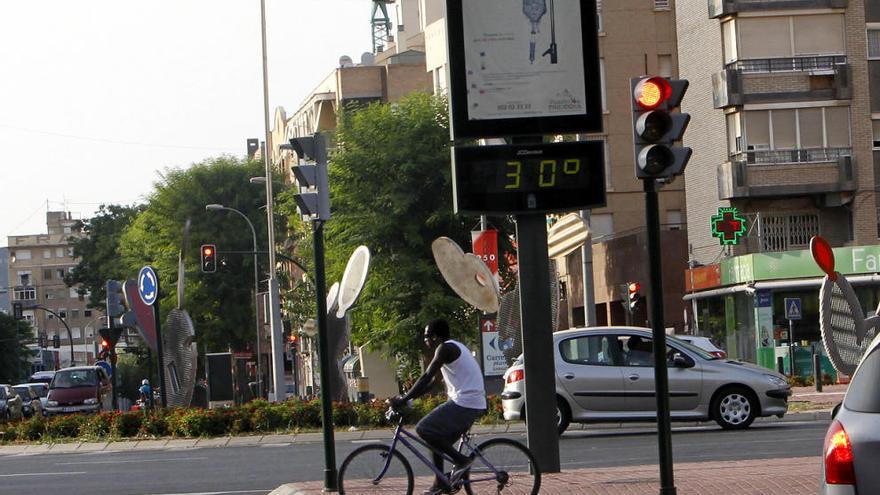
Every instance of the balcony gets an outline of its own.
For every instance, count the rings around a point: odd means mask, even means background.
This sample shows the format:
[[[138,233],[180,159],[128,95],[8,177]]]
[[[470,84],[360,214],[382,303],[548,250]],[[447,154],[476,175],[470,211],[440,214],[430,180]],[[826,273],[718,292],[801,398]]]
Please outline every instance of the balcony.
[[[740,60],[727,65],[724,70],[713,75],[713,102],[716,109],[753,103],[838,99],[852,99],[851,70],[845,55],[810,56]]]
[[[848,0],[708,0],[708,6],[709,18],[716,18],[729,15],[734,15],[741,12],[755,12],[792,9],[831,9],[835,8],[844,9],[848,7]]]
[[[750,151],[731,156],[730,160],[718,166],[718,183],[719,199],[732,199],[762,198],[807,195],[826,195],[825,202],[832,206],[841,199],[835,193],[856,191],[855,173],[851,148],[821,148],[817,149],[774,150]]]

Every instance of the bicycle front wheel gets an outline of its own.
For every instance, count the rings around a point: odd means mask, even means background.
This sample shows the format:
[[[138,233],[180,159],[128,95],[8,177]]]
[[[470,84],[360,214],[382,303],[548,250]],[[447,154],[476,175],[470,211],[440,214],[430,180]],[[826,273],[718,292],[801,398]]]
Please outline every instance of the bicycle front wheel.
[[[413,495],[414,479],[412,469],[408,461],[397,451],[390,452],[389,459],[389,447],[381,444],[372,444],[363,446],[355,450],[343,461],[338,474],[338,485],[339,493],[352,495],[385,493],[397,495]]]
[[[541,483],[541,472],[534,457],[527,447],[515,440],[503,438],[497,438],[481,443],[478,448],[485,462],[478,457],[472,465],[464,484],[465,491],[470,495],[497,494],[509,494],[538,495]]]

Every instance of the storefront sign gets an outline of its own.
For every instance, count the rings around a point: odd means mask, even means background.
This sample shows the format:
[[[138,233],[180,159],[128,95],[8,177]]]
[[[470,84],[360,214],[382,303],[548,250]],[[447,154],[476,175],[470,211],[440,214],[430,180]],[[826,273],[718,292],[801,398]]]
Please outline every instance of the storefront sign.
[[[720,266],[717,264],[699,267],[686,270],[685,275],[685,285],[687,293],[717,287],[721,284],[721,279]]]
[[[820,277],[825,275],[812,259],[809,249],[776,253],[759,253],[724,259],[720,263],[721,286],[749,283],[762,280],[775,280],[795,278]],[[833,249],[837,271],[843,274],[863,274],[880,272],[880,246],[859,246],[855,247],[842,247]]]
[[[717,215],[713,215],[711,218],[712,237],[717,237],[722,245],[734,245],[738,244],[740,239],[746,232],[746,219],[740,215],[738,209],[734,207],[719,207]]]
[[[483,362],[483,366],[484,376],[498,376],[503,375],[508,366],[503,352],[504,346],[497,330],[496,321],[496,313],[480,315],[480,332],[482,340]]]

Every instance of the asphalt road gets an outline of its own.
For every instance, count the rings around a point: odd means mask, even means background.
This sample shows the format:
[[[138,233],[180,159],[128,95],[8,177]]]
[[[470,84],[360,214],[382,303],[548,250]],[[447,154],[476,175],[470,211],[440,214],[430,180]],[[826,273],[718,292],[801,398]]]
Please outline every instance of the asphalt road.
[[[186,494],[190,495],[265,494],[282,484],[295,481],[323,479],[324,456],[321,442],[262,446],[63,454],[28,454],[0,456],[0,494],[32,493],[63,493],[67,495],[92,495],[99,493],[155,495]],[[745,431],[723,431],[714,426],[673,428],[674,458],[676,462],[729,460],[792,457],[816,454],[818,458],[827,425],[826,421],[757,424]],[[566,432],[560,442],[562,469],[573,468],[657,464],[657,435],[648,428],[623,428]],[[338,465],[351,450],[364,442],[337,442],[336,454]],[[417,474],[428,472],[413,459]],[[525,442],[524,435],[508,435]]]

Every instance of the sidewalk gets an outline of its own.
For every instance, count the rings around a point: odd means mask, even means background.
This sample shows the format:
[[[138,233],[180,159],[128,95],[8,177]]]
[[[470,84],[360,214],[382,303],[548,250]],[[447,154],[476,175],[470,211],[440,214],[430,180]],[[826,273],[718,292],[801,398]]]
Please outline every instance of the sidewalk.
[[[766,459],[741,461],[676,463],[674,467],[674,482],[679,495],[733,494],[743,495],[814,495],[819,491],[820,461],[818,456],[780,459]],[[561,472],[542,476],[541,494],[614,495],[656,495],[659,491],[659,468],[655,465],[565,470]],[[317,495],[322,493],[323,482],[316,481],[283,485],[270,493],[270,495]],[[431,483],[432,477],[417,477],[414,492],[419,493]]]

